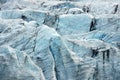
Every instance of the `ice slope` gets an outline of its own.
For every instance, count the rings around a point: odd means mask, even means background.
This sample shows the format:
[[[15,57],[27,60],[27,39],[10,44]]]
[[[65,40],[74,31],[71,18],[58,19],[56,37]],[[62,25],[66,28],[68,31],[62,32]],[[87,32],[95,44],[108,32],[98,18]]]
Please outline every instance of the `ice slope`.
[[[72,0],[23,0],[0,0],[0,80],[119,80],[120,78],[120,21],[120,1],[118,0]]]

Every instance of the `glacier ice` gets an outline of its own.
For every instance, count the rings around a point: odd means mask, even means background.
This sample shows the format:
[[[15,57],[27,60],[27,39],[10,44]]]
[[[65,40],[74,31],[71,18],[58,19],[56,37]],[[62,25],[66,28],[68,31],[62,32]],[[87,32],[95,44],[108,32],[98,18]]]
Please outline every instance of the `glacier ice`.
[[[120,36],[120,0],[112,0],[111,1],[107,0],[0,0],[0,80],[119,80],[120,76]]]

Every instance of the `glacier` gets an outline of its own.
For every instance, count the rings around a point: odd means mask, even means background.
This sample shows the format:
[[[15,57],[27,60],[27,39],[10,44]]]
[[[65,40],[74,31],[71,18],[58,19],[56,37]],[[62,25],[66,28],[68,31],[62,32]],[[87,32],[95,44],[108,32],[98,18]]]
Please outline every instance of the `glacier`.
[[[120,78],[120,47],[120,0],[0,0],[0,80],[119,80]]]

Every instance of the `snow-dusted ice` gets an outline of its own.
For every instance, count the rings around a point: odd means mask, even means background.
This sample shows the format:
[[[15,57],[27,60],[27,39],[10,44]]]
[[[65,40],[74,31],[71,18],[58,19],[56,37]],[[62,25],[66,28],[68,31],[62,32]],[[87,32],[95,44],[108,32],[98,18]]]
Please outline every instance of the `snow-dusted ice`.
[[[0,0],[0,80],[119,80],[120,78],[120,0]]]

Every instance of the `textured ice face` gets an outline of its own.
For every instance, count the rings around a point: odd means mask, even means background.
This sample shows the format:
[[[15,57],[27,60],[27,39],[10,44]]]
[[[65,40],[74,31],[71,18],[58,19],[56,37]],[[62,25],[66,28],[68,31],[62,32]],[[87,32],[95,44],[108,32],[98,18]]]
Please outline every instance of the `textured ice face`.
[[[119,77],[120,71],[119,66],[120,60],[119,61],[120,53],[120,19],[119,14],[120,10],[119,9],[119,0],[110,1],[106,0],[48,0],[1,0],[0,3],[0,80],[58,80],[119,80],[120,76]]]
[[[7,79],[14,80],[44,80],[44,78],[41,68],[37,67],[27,54],[21,51],[17,50],[14,49],[8,46],[0,46],[0,65],[1,63],[0,68],[0,74],[1,74],[0,76],[1,80],[9,80]]]
[[[58,32],[62,35],[73,34],[85,33],[90,31],[90,27],[91,25],[92,19],[91,15],[85,14],[80,14],[72,15],[74,14],[69,14],[67,15],[62,15],[59,17],[59,21],[57,22],[59,22],[57,28],[56,28]]]

